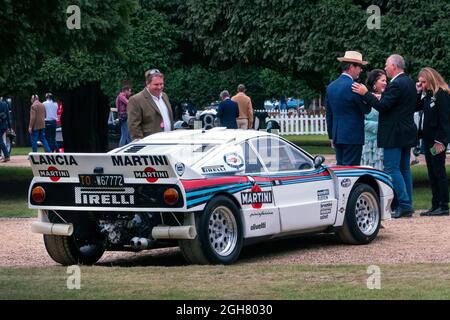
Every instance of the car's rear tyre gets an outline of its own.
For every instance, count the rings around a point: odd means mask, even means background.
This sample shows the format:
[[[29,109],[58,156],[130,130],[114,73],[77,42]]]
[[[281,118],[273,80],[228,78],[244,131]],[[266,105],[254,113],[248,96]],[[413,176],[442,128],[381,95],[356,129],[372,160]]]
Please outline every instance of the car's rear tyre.
[[[380,227],[381,217],[380,202],[376,193],[372,187],[366,184],[356,184],[351,192],[347,206],[343,226],[337,233],[337,235],[343,242],[351,244],[366,244],[371,242],[377,235]]]
[[[239,214],[239,210],[234,202],[225,196],[217,196],[211,200],[205,208],[204,212],[196,216],[195,220],[197,232],[197,237],[192,240],[180,240],[179,243],[181,251],[188,262],[194,264],[231,264],[237,259],[241,251],[243,243],[243,231],[242,222]]]
[[[96,263],[102,256],[105,250],[101,243],[87,243],[79,244],[79,241],[73,236],[68,237],[66,236],[48,235],[44,235],[44,241],[45,247],[48,253],[53,260],[63,265],[71,265],[76,264],[91,265]]]

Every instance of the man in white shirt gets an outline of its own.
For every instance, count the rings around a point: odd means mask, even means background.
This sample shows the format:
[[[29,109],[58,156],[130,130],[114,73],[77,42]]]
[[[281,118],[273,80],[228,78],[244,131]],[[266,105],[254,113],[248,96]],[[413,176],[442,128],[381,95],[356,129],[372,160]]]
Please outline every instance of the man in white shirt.
[[[159,132],[168,132],[172,130],[173,126],[173,112],[167,94],[163,93],[164,85],[164,75],[158,69],[153,69],[145,72],[146,82],[146,87],[140,92],[130,98],[128,104],[128,126],[130,135],[132,140],[140,139],[151,134]]]
[[[45,124],[45,136],[48,142],[50,148],[52,152],[57,152],[58,148],[56,141],[57,114],[57,110],[58,108],[57,103],[53,101],[53,97],[52,93],[47,93],[45,97],[47,101],[43,102],[46,111]]]

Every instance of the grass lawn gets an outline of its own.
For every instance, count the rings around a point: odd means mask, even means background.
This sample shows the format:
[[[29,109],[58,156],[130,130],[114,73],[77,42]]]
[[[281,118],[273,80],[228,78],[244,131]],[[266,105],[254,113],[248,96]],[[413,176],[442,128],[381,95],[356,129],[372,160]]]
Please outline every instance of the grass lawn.
[[[300,145],[301,146],[330,146],[330,141],[327,135],[282,135],[283,138],[292,142]]]
[[[335,153],[333,149],[331,147],[321,146],[301,146],[302,149],[314,156],[317,155],[322,155],[333,154]]]
[[[253,299],[257,300],[268,299],[285,299],[289,300],[302,299],[450,299],[450,275],[448,271],[449,266],[444,264],[423,264],[381,265],[380,289],[367,289],[368,276],[368,266],[341,265],[337,266],[273,265],[267,266],[238,264],[229,266],[130,267],[81,267],[80,290],[67,290],[68,273],[66,267],[18,268],[0,268],[0,299],[178,299]]]
[[[12,149],[11,156],[24,155],[28,155],[31,151],[32,153],[31,147],[13,147]],[[38,147],[38,152],[45,152],[44,148],[42,147]]]
[[[334,154],[334,150],[330,146],[330,142],[327,135],[283,135],[282,137],[287,140],[295,144],[303,149],[309,153],[313,155],[317,155]]]
[[[0,217],[29,217],[36,216],[36,211],[34,210],[28,209],[27,199],[28,189],[30,183],[32,179],[32,173],[31,168],[26,168],[2,167],[0,170]]]

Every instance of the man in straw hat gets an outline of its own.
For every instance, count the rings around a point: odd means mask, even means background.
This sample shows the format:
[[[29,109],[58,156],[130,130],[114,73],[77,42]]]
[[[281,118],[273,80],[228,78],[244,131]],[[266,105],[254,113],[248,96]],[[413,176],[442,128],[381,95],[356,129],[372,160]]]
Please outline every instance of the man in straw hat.
[[[362,97],[352,91],[352,84],[359,76],[362,70],[362,66],[369,63],[363,60],[361,53],[354,51],[346,51],[344,56],[337,59],[341,63],[340,68],[342,72],[341,76],[335,80],[327,87],[326,98],[326,115],[328,135],[331,140],[331,145],[335,149],[336,155],[337,165],[360,165],[362,151],[362,147],[364,143],[364,114],[368,114],[371,109],[368,105],[363,102]]]

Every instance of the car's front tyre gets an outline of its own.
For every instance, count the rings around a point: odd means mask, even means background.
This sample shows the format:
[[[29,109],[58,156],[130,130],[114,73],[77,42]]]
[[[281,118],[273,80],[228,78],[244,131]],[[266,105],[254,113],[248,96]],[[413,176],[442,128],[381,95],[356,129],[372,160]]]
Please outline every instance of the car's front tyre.
[[[243,243],[243,229],[238,207],[232,200],[225,196],[217,196],[211,200],[205,208],[204,212],[196,216],[196,221],[197,237],[192,240],[180,240],[179,242],[181,251],[188,262],[194,264],[231,264],[237,259],[241,251]]]
[[[343,226],[337,233],[337,235],[343,242],[351,244],[366,244],[371,242],[377,235],[380,227],[381,217],[380,201],[378,196],[372,187],[366,184],[356,184],[351,193],[347,205]]]

